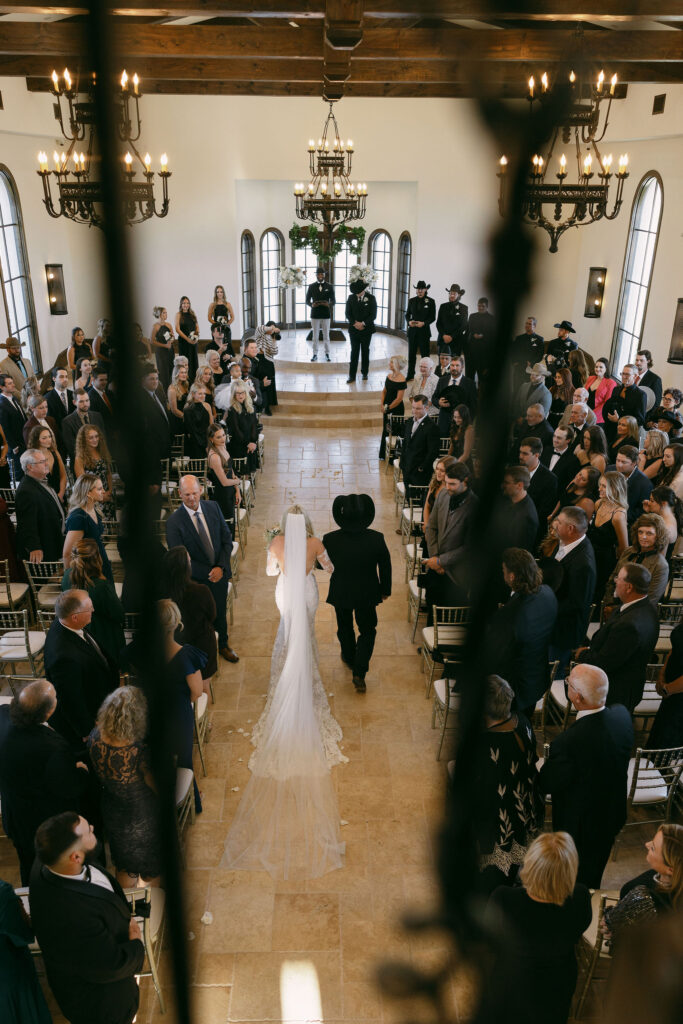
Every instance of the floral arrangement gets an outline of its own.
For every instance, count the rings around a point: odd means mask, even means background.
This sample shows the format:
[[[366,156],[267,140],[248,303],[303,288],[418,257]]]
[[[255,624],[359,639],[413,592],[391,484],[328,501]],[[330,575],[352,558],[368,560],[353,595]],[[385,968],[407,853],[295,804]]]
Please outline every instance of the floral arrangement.
[[[266,548],[268,548],[275,537],[281,534],[281,529],[279,525],[269,528],[264,531],[264,537],[266,541]]]
[[[367,285],[375,284],[379,280],[379,275],[370,264],[359,264],[351,267],[349,273],[349,284],[353,283],[360,280]]]
[[[305,269],[297,266],[285,266],[280,269],[279,279],[281,288],[297,288],[306,285],[306,273]]]
[[[335,231],[332,239],[330,251],[326,251],[324,247],[324,236],[313,223],[305,228],[295,223],[289,231],[289,237],[295,250],[303,248],[310,248],[319,261],[324,262],[332,259],[341,252],[346,243],[352,256],[361,256],[366,233],[365,229],[361,227],[350,228],[345,224],[340,225]]]

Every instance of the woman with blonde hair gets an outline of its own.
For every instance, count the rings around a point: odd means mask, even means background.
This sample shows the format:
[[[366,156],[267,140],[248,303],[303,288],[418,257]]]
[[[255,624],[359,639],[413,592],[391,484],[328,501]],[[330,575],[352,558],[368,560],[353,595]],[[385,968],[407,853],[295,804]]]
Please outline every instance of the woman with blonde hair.
[[[231,398],[226,418],[226,426],[229,436],[228,449],[233,460],[247,458],[247,472],[251,473],[258,468],[258,454],[257,450],[258,436],[258,425],[246,384],[238,380],[233,386]]]
[[[111,333],[111,320],[108,318],[100,318],[97,322],[97,331],[93,339],[92,352],[96,363],[103,364],[108,373],[112,355]]]
[[[595,514],[587,533],[594,550],[596,566],[595,600],[599,601],[603,596],[607,580],[615,565],[618,557],[622,554],[628,545],[628,529],[627,524],[628,502],[625,478],[618,471],[608,471],[600,477],[598,484],[599,498],[595,506]]]
[[[207,401],[207,392],[203,385],[196,383],[190,387],[188,396],[183,409],[183,422],[185,438],[184,454],[190,458],[201,459],[206,457],[207,439],[208,429],[214,419],[211,407]]]
[[[189,375],[189,364],[186,356],[177,356],[174,361],[171,382],[167,390],[167,396],[169,408],[173,416],[182,422],[175,424],[175,432],[182,433],[183,410],[190,390]]]
[[[637,465],[639,470],[651,479],[655,479],[662,468],[662,459],[665,449],[668,444],[668,436],[664,431],[654,428],[649,430],[646,434],[643,446],[639,453]]]
[[[102,559],[96,541],[85,537],[72,547],[70,567],[65,570],[61,585],[61,590],[77,589],[86,591],[91,599],[93,606],[93,616],[89,627],[89,631],[100,647],[115,664],[119,664],[122,650],[125,646],[124,623],[124,609],[118,597],[113,583],[105,577],[102,568]]]
[[[207,362],[197,368],[194,380],[194,383],[204,388],[207,394],[207,400],[213,409],[215,409],[215,404],[214,400],[215,394],[215,383],[211,367]]]
[[[627,414],[619,418],[616,427],[616,433],[614,439],[609,445],[608,451],[610,463],[614,464],[620,448],[625,445],[634,446],[639,450],[640,446],[639,428],[636,418]]]
[[[146,737],[148,727],[146,698],[140,688],[132,686],[124,686],[116,689],[105,698],[99,710],[95,726],[87,740],[92,766],[101,786],[101,812],[118,880],[123,887],[136,887],[141,879],[148,885],[159,886],[163,863],[159,823],[159,805],[151,769]]]
[[[383,422],[379,456],[380,461],[385,459],[386,434],[389,416],[404,416],[404,406],[403,401],[406,389],[406,380],[403,370],[403,358],[397,355],[392,355],[388,361],[389,371],[384,383],[380,403],[383,414]]]
[[[71,495],[65,527],[66,533],[63,551],[64,568],[70,568],[72,548],[86,537],[96,542],[102,561],[102,568],[107,579],[113,580],[112,569],[102,541],[102,519],[96,507],[103,500],[104,490],[100,478],[93,473],[85,472],[76,480]]]
[[[57,494],[63,504],[67,482],[66,471],[61,457],[57,448],[54,435],[50,427],[38,425],[33,427],[28,439],[28,448],[41,451],[47,459],[49,468],[47,482]]]
[[[79,429],[75,443],[74,472],[77,478],[86,472],[94,474],[101,480],[104,492],[100,505],[104,518],[115,521],[116,515],[115,505],[113,499],[113,482],[111,464],[111,458],[104,434],[100,428],[93,424],[85,424]]]
[[[166,391],[170,383],[174,361],[175,352],[173,344],[175,336],[173,328],[168,320],[166,307],[155,306],[152,311],[156,321],[151,329],[150,338],[150,343],[156,357],[156,363],[162,388]]]

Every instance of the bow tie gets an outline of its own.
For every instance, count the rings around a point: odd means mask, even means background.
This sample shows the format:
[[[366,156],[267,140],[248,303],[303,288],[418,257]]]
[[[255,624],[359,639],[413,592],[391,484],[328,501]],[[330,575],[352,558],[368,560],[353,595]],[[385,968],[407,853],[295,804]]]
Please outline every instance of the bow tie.
[[[564,454],[564,451],[562,451],[554,450],[554,454],[560,456]]]

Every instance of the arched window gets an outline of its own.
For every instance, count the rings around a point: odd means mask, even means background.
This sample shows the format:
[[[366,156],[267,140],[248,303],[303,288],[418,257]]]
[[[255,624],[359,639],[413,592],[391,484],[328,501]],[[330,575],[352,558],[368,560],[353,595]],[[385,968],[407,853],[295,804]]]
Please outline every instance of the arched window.
[[[310,247],[293,250],[293,264],[304,268],[306,272],[306,285],[294,290],[295,302],[295,322],[300,323],[307,321],[310,316],[310,312],[305,302],[306,293],[308,285],[315,282],[318,259]]]
[[[339,323],[345,320],[345,305],[349,292],[348,277],[350,268],[360,262],[360,258],[351,254],[347,243],[344,243],[341,250],[334,259],[334,275],[335,305],[334,320]]]
[[[410,233],[406,231],[401,234],[398,246],[397,285],[396,300],[395,328],[402,331],[406,331],[406,321],[405,317],[410,296],[410,286],[412,245]]]
[[[377,309],[376,326],[381,327],[389,327],[392,244],[390,236],[386,231],[378,230],[371,235],[369,243],[369,261],[373,268],[379,276],[372,290],[377,302]]]
[[[632,361],[641,345],[644,322],[662,213],[663,198],[661,180],[657,172],[649,172],[641,181],[636,191],[632,210],[618,305],[612,351],[612,364],[617,375],[624,363]]]
[[[269,319],[281,324],[285,319],[284,290],[279,287],[279,268],[284,265],[284,238],[280,231],[273,229],[268,229],[263,233],[260,243],[261,265],[261,288],[262,322],[266,323]]]
[[[9,333],[24,345],[23,351],[37,369],[41,364],[38,351],[35,312],[21,212],[16,185],[8,169],[0,164],[0,276]]]
[[[241,235],[241,272],[243,332],[256,327],[256,292],[255,269],[255,244],[253,234],[246,229]]]

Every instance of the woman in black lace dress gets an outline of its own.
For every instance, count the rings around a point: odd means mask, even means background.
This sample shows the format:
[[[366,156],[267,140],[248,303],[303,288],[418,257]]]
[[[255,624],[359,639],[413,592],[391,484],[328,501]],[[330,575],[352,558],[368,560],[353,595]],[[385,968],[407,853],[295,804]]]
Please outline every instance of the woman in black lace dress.
[[[171,379],[175,355],[173,344],[175,335],[172,327],[167,318],[167,311],[166,307],[154,306],[153,313],[157,322],[153,325],[150,336],[150,342],[155,355],[160,381],[165,392],[168,388]]]
[[[178,339],[178,348],[179,354],[186,357],[188,361],[188,370],[190,381],[194,379],[198,366],[198,340],[199,334],[197,317],[191,307],[190,299],[184,295],[180,301],[178,312],[175,319],[175,328]]]
[[[405,376],[402,371],[402,359],[397,356],[392,356],[389,360],[389,373],[385,380],[381,398],[381,405],[383,413],[383,420],[382,435],[378,459],[383,460],[385,456],[386,433],[388,426],[388,419],[389,415],[404,416],[404,407],[403,400],[407,386]]]
[[[147,704],[143,693],[138,687],[124,686],[115,690],[106,697],[98,713],[95,727],[87,740],[92,766],[102,788],[101,810],[118,881],[123,887],[137,885],[139,877],[152,886],[159,884],[163,861],[160,843],[158,800],[150,770],[145,736],[147,731]]]

